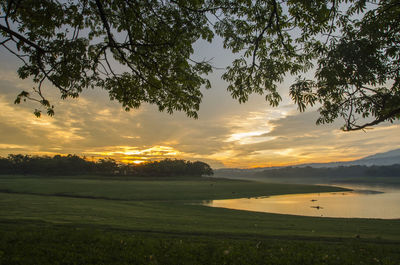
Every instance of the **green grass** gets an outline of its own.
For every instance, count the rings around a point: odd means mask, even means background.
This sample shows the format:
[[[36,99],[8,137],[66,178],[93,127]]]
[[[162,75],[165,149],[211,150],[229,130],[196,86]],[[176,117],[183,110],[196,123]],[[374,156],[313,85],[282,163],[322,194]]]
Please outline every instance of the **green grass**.
[[[192,264],[298,264],[397,264],[400,259],[397,243],[390,243],[380,244],[355,240],[339,240],[335,241],[271,238],[260,237],[250,238],[218,237],[185,235],[175,235],[116,230],[104,230],[74,226],[67,226],[30,223],[20,223],[6,224],[0,223],[0,263],[9,265],[18,264],[118,264]],[[11,230],[6,232],[3,228]]]
[[[153,179],[149,181],[143,179],[127,180],[122,179],[114,180],[93,177],[79,178],[18,177],[4,176],[0,178],[0,220],[0,264],[362,264],[399,264],[400,220],[352,219],[307,217],[251,212],[206,207],[199,204],[203,200],[273,195],[280,194],[331,191],[339,189],[333,187],[273,184],[229,180],[188,178],[180,180]]]
[[[22,177],[4,176],[0,178],[0,191],[27,194],[34,194],[90,198],[122,200],[136,200],[145,201],[149,200],[170,201],[192,201],[250,197],[293,193],[328,192],[342,189],[333,187],[323,186],[299,185],[275,184],[267,184],[248,181],[207,178],[190,178],[174,179],[170,180],[163,178],[148,180],[144,178],[138,178],[130,180],[95,178],[95,176],[90,176],[83,179],[79,178],[66,178]]]

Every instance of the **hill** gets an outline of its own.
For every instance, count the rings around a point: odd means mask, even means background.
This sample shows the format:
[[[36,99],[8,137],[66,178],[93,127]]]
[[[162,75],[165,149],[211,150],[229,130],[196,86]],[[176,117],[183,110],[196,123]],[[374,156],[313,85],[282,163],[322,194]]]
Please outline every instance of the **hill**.
[[[249,169],[236,169],[232,168],[218,169],[214,171],[216,177],[221,177],[237,179],[244,179],[261,180],[270,182],[287,183],[314,183],[325,184],[350,182],[352,183],[388,185],[400,185],[400,148],[383,153],[379,153],[356,160],[345,162],[319,163],[314,163],[283,167],[276,167]]]

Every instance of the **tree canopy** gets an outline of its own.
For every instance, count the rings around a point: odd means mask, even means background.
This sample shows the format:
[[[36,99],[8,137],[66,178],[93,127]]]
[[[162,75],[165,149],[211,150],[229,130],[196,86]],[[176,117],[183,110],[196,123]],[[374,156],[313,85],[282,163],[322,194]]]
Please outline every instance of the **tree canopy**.
[[[252,93],[263,94],[270,105],[277,106],[282,99],[276,87],[288,75],[299,76],[290,88],[290,95],[302,112],[308,107],[316,105],[320,114],[317,123],[329,123],[340,117],[345,120],[343,130],[358,130],[386,121],[392,122],[400,117],[400,86],[399,71],[400,49],[400,3],[396,0],[373,1],[357,0],[321,0],[315,1],[293,0],[284,1],[272,0],[112,0],[59,0],[0,0],[0,45],[23,61],[18,73],[20,78],[32,78],[36,85],[32,91],[23,91],[16,97],[15,104],[27,99],[36,101],[42,106],[34,112],[39,117],[43,107],[49,115],[54,115],[54,109],[42,90],[44,82],[48,82],[59,90],[62,98],[77,97],[85,88],[103,88],[108,91],[111,99],[119,101],[126,110],[137,108],[144,102],[157,105],[160,111],[184,111],[188,116],[196,118],[202,98],[201,87],[211,87],[206,75],[213,71],[212,61],[193,61],[194,43],[200,40],[212,41],[216,35],[222,38],[224,47],[237,56],[221,77],[228,83],[228,92],[240,102],[246,102]],[[309,77],[310,71],[314,72],[314,78]]]
[[[189,161],[174,159],[166,159],[159,161],[151,161],[140,164],[130,164],[118,163],[114,160],[110,158],[104,158],[97,161],[89,161],[83,157],[83,158],[76,155],[65,155],[67,156],[56,155],[52,157],[48,156],[34,156],[18,154],[11,154],[6,158],[0,157],[0,174],[30,174],[64,176],[67,175],[85,175],[89,174],[104,175],[151,177],[172,177],[205,176],[213,175],[213,170],[208,164],[200,161],[193,162]]]

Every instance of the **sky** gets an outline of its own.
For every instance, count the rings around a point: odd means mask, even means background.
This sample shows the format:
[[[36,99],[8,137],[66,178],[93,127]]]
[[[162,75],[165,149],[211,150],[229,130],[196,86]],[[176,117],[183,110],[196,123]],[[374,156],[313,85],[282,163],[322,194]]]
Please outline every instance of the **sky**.
[[[253,95],[247,103],[241,104],[234,100],[226,90],[227,85],[219,78],[223,71],[217,70],[209,76],[213,88],[203,91],[203,99],[197,120],[187,117],[184,113],[176,112],[172,115],[159,112],[155,106],[143,104],[140,108],[125,112],[119,103],[110,100],[106,91],[99,89],[84,91],[79,98],[62,100],[54,87],[46,85],[45,93],[55,107],[55,117],[43,115],[40,119],[33,116],[33,110],[38,106],[31,102],[15,105],[13,103],[16,96],[21,90],[27,90],[34,85],[28,80],[20,80],[15,73],[19,62],[3,49],[0,50],[0,156],[5,157],[9,154],[51,155],[62,154],[75,154],[94,160],[104,156],[128,163],[136,163],[167,158],[174,158],[194,161],[199,160],[209,163],[214,169],[227,167],[244,168],[278,166],[322,162],[347,161],[378,153],[400,148],[400,123],[385,123],[366,131],[348,132],[341,131],[342,121],[340,120],[332,124],[316,126],[315,121],[319,117],[315,107],[301,114],[288,96],[288,89],[293,78],[288,76],[279,87],[283,100],[279,107],[274,108],[269,106],[262,95]],[[232,55],[215,44],[198,43],[195,48],[197,58],[211,58],[215,67],[225,67],[232,60]]]

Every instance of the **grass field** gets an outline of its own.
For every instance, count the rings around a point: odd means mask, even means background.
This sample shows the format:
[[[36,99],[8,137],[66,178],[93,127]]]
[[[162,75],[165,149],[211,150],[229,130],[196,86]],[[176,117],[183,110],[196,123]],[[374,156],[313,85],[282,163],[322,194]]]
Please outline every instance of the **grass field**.
[[[200,204],[202,200],[264,196],[278,194],[333,191],[339,189],[333,187],[298,185],[272,184],[208,178],[193,178],[166,180],[156,178],[148,180],[138,178],[133,180],[91,177],[59,178],[23,176],[1,176],[0,184],[0,264],[400,264],[400,220],[352,219],[317,218],[250,212],[205,207]]]

